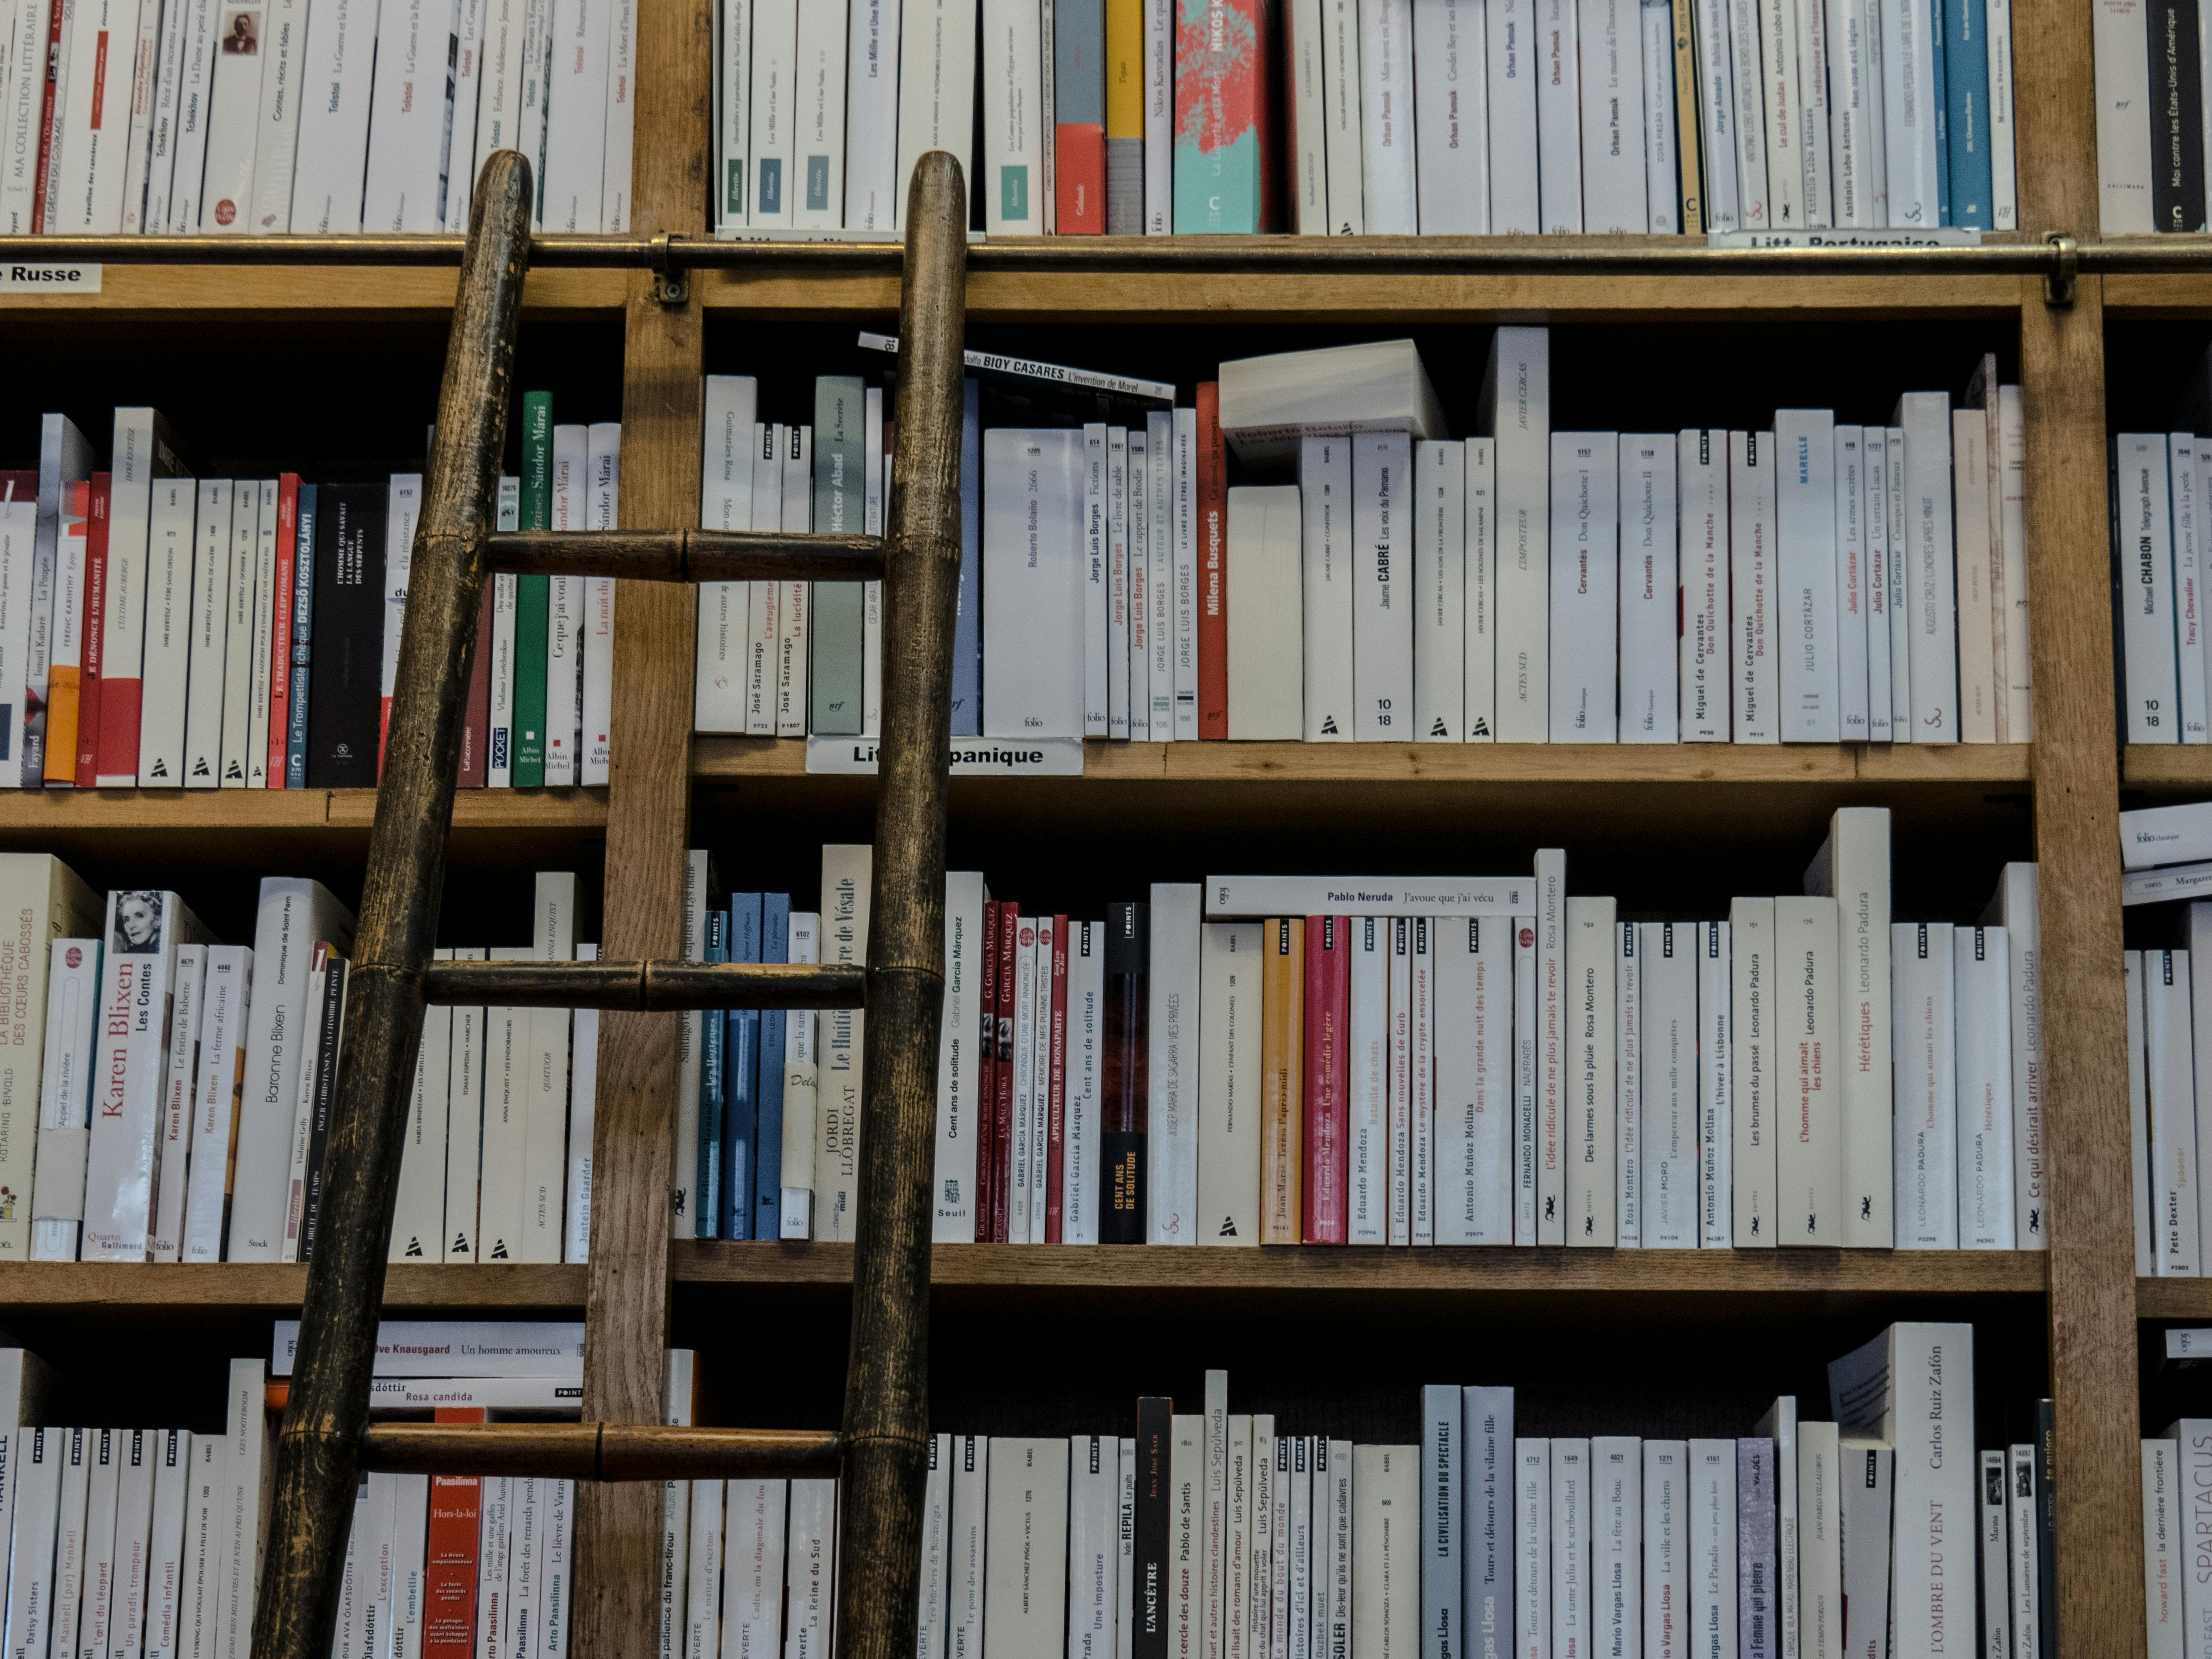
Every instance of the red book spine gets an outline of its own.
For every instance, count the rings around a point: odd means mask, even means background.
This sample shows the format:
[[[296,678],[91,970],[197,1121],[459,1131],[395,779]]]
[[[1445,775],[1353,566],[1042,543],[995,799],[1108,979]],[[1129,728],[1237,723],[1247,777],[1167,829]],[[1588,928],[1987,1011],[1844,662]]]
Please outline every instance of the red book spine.
[[[1056,125],[1054,185],[1057,234],[1103,234],[1105,212],[1105,137],[1103,127],[1097,124],[1066,123]]]
[[[1305,919],[1304,1115],[1305,1162],[1304,1189],[1304,1239],[1310,1244],[1346,1243],[1346,1139],[1348,1132],[1348,918],[1323,915]]]
[[[272,618],[270,734],[265,787],[285,788],[291,676],[293,603],[296,569],[299,475],[283,472],[280,476]]]
[[[487,579],[482,594],[466,701],[465,706],[458,783],[460,787],[480,788],[487,786],[489,711],[494,583]]]
[[[1068,919],[1061,914],[1052,917],[1050,939],[1049,1046],[1046,1188],[1046,1243],[1060,1243],[1062,1237],[1065,1108],[1067,1008]]]
[[[101,721],[100,667],[102,652],[106,564],[109,542],[112,474],[97,472],[92,477],[87,531],[84,610],[81,617],[82,646],[75,787],[88,789],[96,787]]]
[[[982,969],[979,1002],[981,1016],[978,1106],[975,1143],[977,1150],[974,1201],[975,1242],[992,1242],[996,1188],[994,1172],[997,1062],[996,1037],[998,963],[1001,904],[996,900],[986,900],[982,936]]]
[[[1012,1147],[1014,994],[1018,976],[1016,967],[1020,917],[1018,906],[1009,901],[1001,903],[996,1006],[997,1073],[993,1146],[994,1185],[993,1240],[1002,1243],[1009,1241]]]
[[[422,1650],[424,1659],[474,1659],[481,1522],[481,1477],[434,1475],[430,1480],[425,1540]],[[434,1413],[436,1422],[483,1422],[483,1408],[440,1407]]]
[[[58,3],[50,6],[44,81],[40,121],[36,177],[34,180],[32,234],[43,234],[45,228],[48,171],[52,162],[52,147],[57,137],[54,128],[61,40],[67,9]]]
[[[1227,628],[1229,597],[1227,592],[1225,553],[1225,460],[1218,416],[1218,389],[1217,382],[1201,382],[1196,387],[1197,439],[1195,476],[1199,515],[1199,574],[1201,599],[1197,626],[1198,672],[1198,736],[1202,739],[1224,739],[1227,736],[1228,674]]]

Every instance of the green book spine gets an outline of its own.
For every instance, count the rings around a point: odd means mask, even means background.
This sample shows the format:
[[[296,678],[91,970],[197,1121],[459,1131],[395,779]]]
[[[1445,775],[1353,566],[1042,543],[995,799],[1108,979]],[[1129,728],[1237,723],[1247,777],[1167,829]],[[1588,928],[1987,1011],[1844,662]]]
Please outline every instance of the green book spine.
[[[515,616],[513,787],[543,787],[544,781],[549,577],[524,575],[517,579]],[[553,424],[550,393],[529,392],[523,398],[520,493],[522,529],[550,529]]]
[[[814,735],[854,736],[861,732],[864,695],[864,586],[859,582],[814,584],[810,621],[810,732]],[[852,535],[862,532],[865,500],[865,386],[858,376],[823,376],[817,379],[813,434],[813,527],[817,533]]]

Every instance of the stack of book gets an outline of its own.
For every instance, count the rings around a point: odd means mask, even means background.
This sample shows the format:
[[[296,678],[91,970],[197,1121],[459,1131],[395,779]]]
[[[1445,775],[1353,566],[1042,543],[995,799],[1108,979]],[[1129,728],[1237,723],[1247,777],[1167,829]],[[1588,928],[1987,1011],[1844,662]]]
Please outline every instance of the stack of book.
[[[992,896],[981,873],[950,874],[933,1231],[939,1242],[1196,1244],[1566,1245],[1655,1249],[1816,1245],[1911,1249],[2042,1249],[2045,1237],[2039,963],[2034,866],[2007,865],[1981,924],[1893,921],[1887,810],[1844,808],[1796,895],[1735,898],[1725,919],[1623,921],[1614,898],[1567,896],[1564,853],[1538,851],[1533,878],[1209,877],[1203,884],[1161,884],[1094,921]],[[851,1239],[857,1197],[861,1017],[792,1013],[780,1044],[731,1015],[706,1015],[678,1107],[678,1190],[691,1194],[757,1149],[752,1236]],[[866,961],[871,848],[824,847],[819,913],[787,915],[787,960]],[[738,896],[741,931],[787,913],[784,895]],[[695,927],[706,927],[704,854],[692,854]]]
[[[963,557],[954,652],[952,735],[1011,738],[1602,743],[2026,742],[2033,733],[2021,401],[1985,356],[1955,410],[1948,392],[1905,392],[1883,425],[1840,421],[1831,409],[1779,409],[1769,431],[1553,432],[1548,329],[1497,330],[1470,438],[1453,440],[1413,342],[1381,342],[1225,362],[1182,409],[1170,385],[973,353],[963,444]],[[880,607],[872,584],[746,583],[702,590],[695,720],[701,731],[829,737],[875,734],[880,699]],[[709,378],[702,523],[720,529],[880,527],[896,434],[859,376],[816,381],[816,428],[762,423],[750,377]]]
[[[313,1255],[343,1042],[353,915],[318,882],[280,877],[263,880],[252,947],[219,944],[173,890],[117,889],[102,900],[49,854],[0,854],[0,911],[9,928],[0,976],[20,1017],[0,1036],[0,1074],[22,1080],[0,1094],[0,1260],[144,1261],[306,1261]],[[427,1012],[392,1243],[392,1260],[581,1261],[587,1249],[598,1016],[566,1011],[437,1007]],[[574,942],[575,877],[566,873],[538,876],[532,945],[498,956],[563,959],[597,952]]]
[[[1200,1413],[1158,1395],[1136,1401],[1133,1431],[1039,1438],[940,1433],[933,1437],[921,1532],[919,1650],[926,1656],[1010,1652],[1085,1659],[1218,1651],[1236,1659],[1510,1652],[1531,1659],[1663,1659],[1685,1650],[1727,1659],[1822,1652],[1881,1659],[1945,1653],[1962,1630],[1982,1654],[2053,1659],[2054,1513],[2050,1463],[2032,1443],[1960,1454],[1976,1445],[1972,1326],[1898,1323],[1827,1368],[1832,1421],[1801,1421],[1798,1399],[1783,1395],[1747,1432],[1680,1439],[1620,1434],[1528,1437],[1511,1387],[1423,1388],[1412,1443],[1364,1444],[1229,1409],[1227,1373],[1207,1370]],[[827,1635],[836,1562],[836,1482],[732,1480],[680,1483],[667,1502],[662,1583],[673,1586],[674,1652],[809,1655]]]
[[[38,471],[0,472],[0,730],[21,732],[21,742],[0,743],[0,787],[372,787],[380,774],[425,477],[408,472],[371,482],[308,483],[289,471],[265,480],[195,478],[167,421],[149,407],[116,410],[110,471],[95,471],[94,449],[65,414],[45,416]],[[459,780],[464,787],[606,783],[612,691],[614,581],[607,579],[500,575],[487,583],[465,722]],[[499,528],[613,529],[617,520],[620,426],[554,426],[547,393],[524,397],[520,477],[501,480]]]
[[[0,175],[0,234],[465,233],[477,168],[498,149],[521,149],[531,161],[538,191],[534,226],[543,231],[621,232],[629,229],[637,41],[635,0],[447,0],[382,10],[349,0],[9,0],[0,39],[0,110],[9,137]]]
[[[915,159],[937,147],[971,161],[990,235],[1293,232],[1307,234],[1780,232],[2017,227],[2009,0],[1644,0],[1576,6],[1563,0],[1216,0],[1200,14],[1166,0],[722,0],[717,9],[717,223],[724,235],[896,231]],[[2148,172],[2148,132],[2137,112],[2136,139]],[[2145,59],[2133,40],[2141,110]]]

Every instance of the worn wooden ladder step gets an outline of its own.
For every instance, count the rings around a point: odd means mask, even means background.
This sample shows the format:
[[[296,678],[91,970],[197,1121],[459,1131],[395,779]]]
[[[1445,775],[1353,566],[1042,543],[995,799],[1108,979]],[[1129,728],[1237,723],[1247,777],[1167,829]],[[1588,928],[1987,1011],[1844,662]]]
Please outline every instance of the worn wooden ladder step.
[[[833,1477],[838,1474],[844,1449],[843,1437],[836,1431],[779,1431],[598,1422],[460,1424],[373,1421],[363,1431],[357,1456],[361,1468],[374,1472],[542,1478],[609,1482],[702,1479],[759,1480]]]
[[[501,532],[485,538],[486,568],[501,573],[600,577],[675,583],[696,583],[750,580],[830,581],[878,580],[884,572],[884,544],[878,538],[695,530],[619,530],[594,532]]]
[[[659,1012],[731,1009],[788,1010],[855,1009],[864,1007],[866,971],[859,966],[825,964],[701,963],[674,959],[620,962],[434,961],[423,969],[422,999],[431,1006],[481,1006]]]

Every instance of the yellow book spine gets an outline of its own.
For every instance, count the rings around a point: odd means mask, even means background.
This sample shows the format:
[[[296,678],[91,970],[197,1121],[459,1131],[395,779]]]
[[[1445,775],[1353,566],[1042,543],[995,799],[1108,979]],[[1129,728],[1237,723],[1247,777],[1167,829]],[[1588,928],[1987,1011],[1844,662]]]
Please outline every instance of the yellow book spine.
[[[1144,0],[1106,0],[1106,133],[1109,137],[1142,139],[1144,131],[1143,15]]]
[[[51,667],[47,695],[47,721],[43,781],[51,785],[70,786],[75,783],[78,729],[80,668],[76,665],[59,665]]]
[[[1261,1244],[1297,1244],[1302,1241],[1303,1207],[1302,1087],[1304,926],[1303,917],[1269,920],[1263,959],[1262,1093],[1261,1097],[1262,1167]]]

